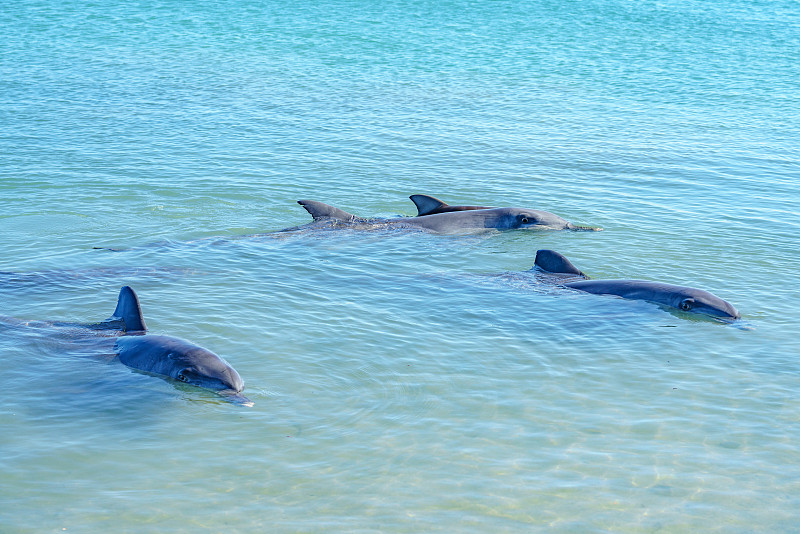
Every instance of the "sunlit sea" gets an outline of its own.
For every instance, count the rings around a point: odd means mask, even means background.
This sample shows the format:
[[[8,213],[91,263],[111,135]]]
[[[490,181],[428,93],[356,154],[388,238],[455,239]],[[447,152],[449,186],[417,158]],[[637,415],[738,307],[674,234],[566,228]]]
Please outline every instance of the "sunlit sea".
[[[103,1],[18,0],[0,10],[0,533],[376,532],[794,532],[800,523],[800,293],[800,4],[792,0],[506,0],[380,2],[352,0]],[[123,284],[137,290],[150,332],[186,338],[223,356],[243,377],[252,408],[227,403],[215,394],[131,370],[47,323],[25,326],[25,321],[95,322],[110,317]],[[399,228],[335,229],[303,227],[312,220],[296,200],[315,199],[364,217],[412,216],[414,193],[431,194],[451,204],[527,207],[555,213],[574,223],[605,228],[603,232],[515,231],[441,235]],[[636,278],[704,288],[732,303],[744,317],[733,325],[702,319],[644,302],[581,293],[543,284],[530,271],[537,249],[556,249],[593,278]]]

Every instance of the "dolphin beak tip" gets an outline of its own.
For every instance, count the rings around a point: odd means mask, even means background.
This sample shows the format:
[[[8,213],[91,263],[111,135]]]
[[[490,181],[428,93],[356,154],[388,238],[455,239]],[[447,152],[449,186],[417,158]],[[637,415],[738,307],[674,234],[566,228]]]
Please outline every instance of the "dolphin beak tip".
[[[254,407],[254,402],[245,396],[239,393],[231,392],[230,393],[220,392],[220,395],[227,401],[240,406],[249,407]]]

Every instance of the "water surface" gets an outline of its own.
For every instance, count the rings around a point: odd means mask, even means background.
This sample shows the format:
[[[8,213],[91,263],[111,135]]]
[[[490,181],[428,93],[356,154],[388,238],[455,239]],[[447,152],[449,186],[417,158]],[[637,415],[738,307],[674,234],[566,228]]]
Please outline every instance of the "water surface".
[[[795,530],[800,491],[800,350],[796,274],[800,256],[800,69],[797,60],[800,11],[794,2],[772,1],[402,2],[122,2],[23,1],[4,7],[0,31],[0,315],[29,320],[98,321],[111,315],[121,285],[137,289],[150,331],[187,338],[225,357],[241,373],[254,408],[235,407],[212,394],[131,371],[50,330],[0,320],[4,399],[0,413],[0,520],[3,532],[351,531],[356,532],[682,531],[777,532]],[[448,236],[398,230],[273,232],[311,221],[296,199],[320,200],[361,216],[413,215],[410,193],[430,193],[452,204],[518,206],[551,211],[575,223],[602,226],[604,232],[514,232]],[[667,312],[653,304],[575,293],[543,285],[527,273],[538,248],[557,249],[591,277],[652,279],[706,289],[736,305],[744,317],[736,327]]]

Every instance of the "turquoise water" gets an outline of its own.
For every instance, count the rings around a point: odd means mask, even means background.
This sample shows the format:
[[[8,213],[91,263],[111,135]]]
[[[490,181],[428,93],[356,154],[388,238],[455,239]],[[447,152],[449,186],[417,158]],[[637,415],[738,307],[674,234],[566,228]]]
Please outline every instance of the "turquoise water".
[[[2,532],[513,532],[547,530],[570,532],[787,532],[795,530],[800,502],[800,355],[797,276],[800,253],[800,6],[792,1],[499,1],[91,2],[24,0],[3,5],[0,26],[0,316],[24,319],[92,322],[110,316],[122,284],[137,289],[150,331],[187,338],[225,357],[242,374],[253,408],[230,405],[212,394],[131,371],[55,329],[0,321],[3,399],[0,410],[0,523]],[[446,236],[400,230],[272,232],[311,221],[296,199],[320,200],[362,216],[413,215],[410,193],[430,193],[452,204],[519,206],[551,211],[577,224],[602,226],[603,232],[512,232]],[[734,304],[744,316],[738,326],[693,319],[646,303],[575,293],[541,284],[527,272],[538,248],[559,250],[590,276],[650,279],[705,288]]]

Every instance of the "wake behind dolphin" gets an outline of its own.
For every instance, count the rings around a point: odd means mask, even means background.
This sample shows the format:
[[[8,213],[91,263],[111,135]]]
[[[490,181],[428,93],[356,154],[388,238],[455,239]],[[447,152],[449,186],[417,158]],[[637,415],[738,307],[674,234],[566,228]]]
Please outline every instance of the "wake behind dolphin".
[[[308,200],[300,200],[297,202],[306,209],[315,221],[330,221],[351,226],[366,225],[414,228],[440,233],[474,232],[494,229],[499,230],[519,229],[538,230],[599,230],[596,228],[577,226],[550,212],[520,208],[481,208],[446,211],[411,217],[390,218],[386,219],[358,217],[341,209],[320,202]]]
[[[143,372],[214,391],[230,402],[246,406],[253,406],[252,401],[242,395],[244,383],[237,371],[224,360],[209,350],[177,337],[148,334],[138,297],[132,288],[124,286],[120,291],[116,308],[109,318],[99,322],[89,324],[54,322],[40,323],[51,326],[65,328],[74,336],[92,337],[98,341],[112,337],[116,337],[113,347],[114,354],[122,364]],[[30,322],[16,320],[23,325]]]
[[[559,253],[551,250],[538,250],[536,256],[533,268],[552,274],[561,276],[560,286],[600,295],[613,295],[628,299],[645,300],[686,312],[705,315],[722,320],[734,320],[742,317],[733,305],[707,291],[690,287],[640,280],[590,280],[588,276],[578,269],[565,257]]]

